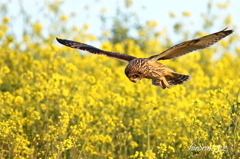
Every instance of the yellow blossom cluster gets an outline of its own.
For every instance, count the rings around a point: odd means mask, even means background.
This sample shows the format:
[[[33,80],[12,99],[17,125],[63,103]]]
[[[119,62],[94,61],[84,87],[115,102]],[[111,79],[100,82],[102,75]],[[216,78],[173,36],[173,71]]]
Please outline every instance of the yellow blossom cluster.
[[[151,159],[164,158],[239,158],[240,143],[239,126],[240,103],[239,99],[240,79],[240,48],[232,45],[239,36],[234,33],[231,38],[225,39],[211,48],[196,52],[176,59],[162,62],[175,71],[192,76],[190,80],[182,85],[176,86],[164,90],[159,87],[152,86],[150,80],[144,79],[137,84],[130,82],[124,74],[126,64],[106,57],[93,55],[62,46],[54,40],[45,39],[45,43],[30,42],[32,37],[28,36],[18,43],[14,38],[10,41],[6,34],[7,28],[7,23],[11,20],[5,17],[0,27],[5,29],[1,30],[0,51],[0,158],[113,158],[125,159],[129,158],[142,159],[147,158]],[[109,41],[102,43],[100,48],[108,50],[124,52],[139,57],[148,57],[147,53],[142,51],[138,45],[131,38],[123,42],[113,45]],[[144,41],[149,52],[157,54],[166,48],[156,39]],[[35,23],[32,28],[36,34],[41,34],[42,27],[41,23]],[[27,48],[23,50],[11,46],[10,43],[19,46],[23,45]],[[91,40],[93,36],[85,35],[83,40]],[[157,26],[156,22],[148,22],[148,26]],[[66,22],[67,18],[64,15],[61,20]],[[83,29],[87,30],[89,26],[85,25]],[[191,16],[187,12],[184,16]],[[213,55],[219,55],[215,59]]]

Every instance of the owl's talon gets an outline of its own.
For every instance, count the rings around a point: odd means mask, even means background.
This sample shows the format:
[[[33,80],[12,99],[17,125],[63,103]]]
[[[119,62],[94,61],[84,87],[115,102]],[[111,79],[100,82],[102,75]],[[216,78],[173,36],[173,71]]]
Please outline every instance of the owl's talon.
[[[166,88],[163,86],[163,83],[160,79],[159,83],[160,87],[164,89]]]
[[[170,86],[165,77],[164,76],[160,78],[160,84],[162,85],[161,88],[163,86],[165,88],[170,88]]]

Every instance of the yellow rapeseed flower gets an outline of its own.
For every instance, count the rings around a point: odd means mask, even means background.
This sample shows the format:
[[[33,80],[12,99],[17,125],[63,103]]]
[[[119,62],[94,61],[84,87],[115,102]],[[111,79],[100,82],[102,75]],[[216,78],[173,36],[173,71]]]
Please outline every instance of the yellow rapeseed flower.
[[[152,28],[157,26],[158,25],[157,21],[148,21],[147,24],[148,27],[152,27]]]
[[[36,22],[38,23],[33,24],[33,30],[35,34],[40,35],[41,32],[43,27],[42,28],[42,24],[40,22]]]
[[[0,38],[3,38],[5,34],[1,29],[0,32]]]
[[[83,27],[86,31],[87,30],[89,29],[89,25],[85,24],[84,23]]]
[[[68,20],[68,16],[64,15],[62,15],[60,19],[61,21],[66,22]]]
[[[183,15],[187,17],[191,16],[191,13],[185,11],[185,12],[182,13]]]
[[[78,32],[79,30],[79,28],[77,27],[73,27],[73,31]]]
[[[226,17],[225,24],[228,25],[232,22],[232,17],[230,15]]]
[[[103,31],[103,35],[106,37],[109,37],[109,33],[110,34],[108,30],[104,30],[106,31]]]
[[[73,142],[69,139],[65,139],[67,140],[64,140],[62,144],[63,144],[64,150],[68,150],[69,149],[73,146]]]
[[[138,30],[138,36],[140,36],[141,37],[146,35],[147,33],[143,30]]]
[[[169,16],[172,18],[176,17],[174,16],[176,15],[172,12],[169,12]]]
[[[102,8],[101,11],[102,13],[106,13],[107,11],[107,9],[106,8]]]
[[[228,3],[218,3],[217,5],[218,7],[223,9],[228,8]]]
[[[223,40],[219,43],[225,48],[228,47],[228,43],[229,44],[227,40]]]
[[[38,92],[37,91],[36,96],[37,101],[40,101],[44,99],[44,94],[42,92]]]
[[[102,43],[102,44],[101,48],[105,50],[111,50],[112,48],[112,46],[110,42],[106,42]]]
[[[111,143],[112,142],[112,138],[108,135],[106,136],[105,137],[105,142],[107,143]]]
[[[88,39],[94,41],[98,39],[94,36],[92,35],[90,35],[89,34]]]
[[[151,150],[147,150],[145,154],[145,157],[149,159],[156,159],[156,154]]]
[[[14,42],[14,37],[12,36],[7,36],[7,39],[9,43]]]
[[[3,22],[6,24],[10,22],[10,19],[6,16],[3,17]]]
[[[130,141],[132,142],[130,144],[133,149],[137,147],[138,147],[138,143],[134,141]]]
[[[14,102],[16,105],[20,105],[23,104],[24,100],[21,96],[16,96],[14,100]]]
[[[96,78],[93,76],[87,76],[87,81],[92,84],[95,84],[96,82]]]
[[[23,39],[25,43],[26,42],[27,42],[31,40],[31,39],[28,35],[24,35]]]
[[[6,66],[5,66],[1,68],[1,72],[4,74],[8,74],[10,71],[10,69]]]

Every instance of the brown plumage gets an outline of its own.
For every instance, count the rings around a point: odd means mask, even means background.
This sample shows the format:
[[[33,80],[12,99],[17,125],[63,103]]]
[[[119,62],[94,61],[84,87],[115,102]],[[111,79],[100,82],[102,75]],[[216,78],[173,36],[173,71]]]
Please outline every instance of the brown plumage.
[[[114,52],[105,51],[86,44],[68,40],[60,39],[57,38],[57,41],[62,44],[72,48],[76,48],[82,50],[88,51],[94,54],[103,55],[128,63],[127,67],[125,69],[125,73],[128,78],[133,82],[137,82],[143,78],[153,79],[151,80],[153,85],[162,87],[163,89],[168,88],[172,85],[184,84],[182,82],[189,80],[190,76],[177,73],[172,70],[161,63],[157,62],[159,60],[163,60],[175,58],[200,49],[203,49],[212,45],[233,32],[233,30],[228,30],[226,28],[223,30],[215,33],[196,39],[184,42],[174,46],[163,52],[157,55],[152,56],[148,58],[139,58],[125,54]]]

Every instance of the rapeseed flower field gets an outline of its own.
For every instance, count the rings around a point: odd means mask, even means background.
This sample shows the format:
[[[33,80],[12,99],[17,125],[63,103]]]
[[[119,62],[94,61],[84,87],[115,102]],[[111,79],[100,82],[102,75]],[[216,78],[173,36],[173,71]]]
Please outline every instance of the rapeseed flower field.
[[[51,159],[60,158],[71,158],[88,159],[92,158],[107,159],[123,159],[130,158],[134,159],[181,158],[240,158],[239,151],[240,142],[239,117],[240,65],[240,47],[234,44],[240,36],[235,33],[209,48],[175,59],[162,62],[172,69],[180,73],[192,75],[191,80],[181,85],[172,87],[164,90],[159,87],[152,86],[150,81],[146,79],[136,84],[130,82],[124,74],[126,64],[113,59],[94,55],[62,46],[57,43],[53,34],[46,38],[41,33],[43,27],[40,22],[31,25],[34,36],[24,35],[22,41],[15,41],[14,36],[8,34],[8,23],[12,20],[5,16],[0,23],[0,135],[0,158],[47,158]],[[134,40],[128,39],[121,43],[113,44],[109,41],[103,42],[100,47],[106,50],[126,53],[139,57],[147,57],[151,54],[159,53],[168,47],[160,42],[155,38],[144,41],[148,50],[142,50]],[[72,30],[79,33],[74,40],[90,43],[98,38],[87,33],[87,24],[81,28]],[[67,20],[68,16],[60,16],[61,21]],[[197,35],[207,35],[206,31]],[[155,21],[149,24],[157,25]],[[161,36],[167,33],[162,32]]]

